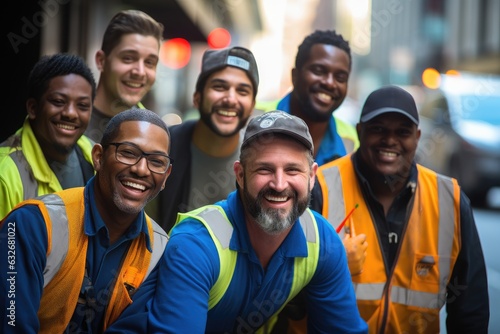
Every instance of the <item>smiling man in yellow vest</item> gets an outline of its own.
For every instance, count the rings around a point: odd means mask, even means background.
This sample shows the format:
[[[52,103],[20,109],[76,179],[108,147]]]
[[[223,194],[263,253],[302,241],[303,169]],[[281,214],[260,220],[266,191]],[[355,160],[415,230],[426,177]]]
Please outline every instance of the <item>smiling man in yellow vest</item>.
[[[390,85],[376,90],[369,95],[363,107],[357,130],[361,147],[354,153],[320,167],[317,174],[318,183],[314,190],[314,208],[323,214],[336,229],[347,214],[353,209],[350,230],[354,224],[356,232],[367,236],[368,247],[366,258],[361,270],[351,273],[359,309],[362,316],[368,323],[370,333],[440,333],[440,309],[446,304],[447,317],[446,326],[448,333],[488,333],[489,306],[486,271],[482,250],[469,200],[459,187],[456,180],[438,174],[416,163],[414,159],[420,135],[419,118],[414,100],[410,93],[399,87]],[[343,228],[340,232],[343,238],[348,238]],[[348,256],[351,250],[347,247]]]

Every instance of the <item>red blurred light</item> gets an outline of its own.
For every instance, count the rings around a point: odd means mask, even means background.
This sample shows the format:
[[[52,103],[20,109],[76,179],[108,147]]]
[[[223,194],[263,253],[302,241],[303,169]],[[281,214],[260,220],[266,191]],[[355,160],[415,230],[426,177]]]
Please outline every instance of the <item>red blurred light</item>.
[[[207,41],[210,48],[217,49],[224,48],[229,46],[231,42],[231,36],[229,32],[225,29],[223,28],[216,28],[210,32],[207,38]]]
[[[174,38],[169,40],[164,41],[160,51],[160,59],[164,65],[169,67],[173,69],[179,69],[187,65],[190,59],[191,55],[191,48],[190,43],[186,40],[182,38]]]

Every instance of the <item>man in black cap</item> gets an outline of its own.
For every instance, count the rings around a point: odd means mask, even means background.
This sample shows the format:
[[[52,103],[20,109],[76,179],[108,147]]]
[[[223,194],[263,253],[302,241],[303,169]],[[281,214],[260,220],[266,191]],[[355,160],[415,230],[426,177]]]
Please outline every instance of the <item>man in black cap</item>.
[[[149,316],[149,331],[157,333],[270,333],[276,321],[276,315],[287,301],[303,289],[307,292],[307,304],[310,308],[309,325],[310,333],[367,333],[367,327],[358,312],[342,243],[331,226],[321,215],[308,209],[308,205],[317,167],[313,159],[314,145],[306,123],[299,118],[281,111],[272,111],[251,119],[245,132],[239,159],[233,164],[237,182],[236,190],[230,193],[226,199],[180,215],[179,220],[170,232],[170,238],[160,268],[160,279]]]
[[[235,187],[235,177],[232,171],[233,162],[238,159],[240,144],[240,131],[246,124],[254,108],[259,79],[256,61],[251,51],[242,47],[233,47],[225,49],[208,50],[203,54],[201,71],[198,78],[193,98],[194,105],[199,111],[200,116],[198,120],[192,120],[171,127],[172,145],[170,155],[177,162],[166,186],[168,191],[160,193],[159,198],[148,208],[148,212],[154,217],[167,232],[175,223],[178,212],[185,212],[207,204],[212,204],[226,197]]]
[[[322,166],[318,169],[313,208],[322,213],[343,238],[360,313],[367,322],[372,333],[440,333],[440,310],[446,302],[447,320],[447,333],[488,333],[489,305],[485,264],[470,202],[455,180],[438,174],[416,163],[415,154],[420,136],[418,112],[413,97],[402,88],[390,85],[376,90],[369,95],[363,107],[357,130],[360,141],[360,148],[354,153]]]

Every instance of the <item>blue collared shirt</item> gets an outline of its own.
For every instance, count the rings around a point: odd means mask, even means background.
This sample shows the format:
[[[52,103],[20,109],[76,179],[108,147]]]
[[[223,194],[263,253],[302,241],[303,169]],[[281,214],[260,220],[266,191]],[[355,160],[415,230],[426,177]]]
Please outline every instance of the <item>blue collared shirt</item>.
[[[251,332],[266,322],[268,318],[282,306],[292,286],[295,261],[297,257],[307,256],[307,244],[300,224],[294,224],[289,234],[273,255],[266,269],[263,268],[250,242],[246,228],[243,205],[239,198],[238,192],[234,191],[223,201],[216,203],[223,208],[234,228],[229,247],[238,254],[231,282],[222,298],[212,309],[208,310],[209,291],[219,277],[220,265],[219,256],[213,240],[205,226],[197,220],[189,218],[174,227],[171,231],[171,236],[166,248],[166,254],[161,261],[157,290],[149,318],[150,331],[157,333],[224,333]],[[312,279],[305,288],[308,296],[310,333],[323,332],[336,332],[367,333],[367,326],[359,315],[342,242],[331,226],[322,216],[315,212],[314,216],[318,224],[320,251],[318,265]]]
[[[39,331],[39,322],[37,316],[44,285],[43,272],[45,268],[48,245],[46,224],[38,207],[34,205],[25,205],[11,212],[6,218],[0,230],[2,237],[0,244],[0,261],[2,261],[0,276],[1,299],[0,314],[2,321],[2,333],[35,333]],[[150,240],[144,213],[140,213],[127,233],[110,246],[108,230],[98,212],[95,202],[93,177],[87,184],[84,191],[85,201],[84,229],[88,238],[87,263],[88,273],[93,285],[97,301],[91,328],[86,328],[84,318],[79,312],[75,312],[68,327],[68,331],[74,331],[78,330],[84,333],[101,333],[104,316],[115,278],[120,269],[122,260],[132,240],[144,233],[147,241],[147,247],[151,251]],[[10,298],[4,298],[9,287],[6,282],[9,276],[15,276],[15,327],[8,325],[6,312]],[[7,275],[7,254],[9,254],[8,244],[4,239],[11,226],[15,226],[15,275]],[[147,293],[152,296],[154,285],[150,286],[152,290],[148,292],[146,288],[142,289],[144,283],[139,290],[143,290],[137,297]],[[147,279],[156,281],[156,275],[151,274]],[[82,284],[81,281],[74,284]]]

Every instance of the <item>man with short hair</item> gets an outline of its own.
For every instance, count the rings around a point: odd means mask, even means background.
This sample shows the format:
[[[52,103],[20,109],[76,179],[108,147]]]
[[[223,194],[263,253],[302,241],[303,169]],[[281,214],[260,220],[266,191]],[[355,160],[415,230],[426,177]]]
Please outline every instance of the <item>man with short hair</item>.
[[[173,143],[171,155],[178,162],[167,182],[168,191],[161,193],[155,204],[160,225],[167,231],[173,226],[179,212],[185,212],[207,204],[212,204],[224,198],[235,189],[235,177],[232,171],[232,165],[238,157],[241,140],[240,131],[246,125],[254,107],[259,81],[259,76],[256,61],[251,51],[242,47],[236,46],[225,49],[206,50],[202,59],[202,66],[193,96],[194,106],[199,110],[199,119],[188,121],[170,128]]]
[[[414,99],[409,92],[397,86],[389,85],[375,90],[368,97],[363,106],[357,129],[361,145],[356,152],[320,167],[317,174],[318,183],[314,190],[315,201],[313,205],[341,234],[349,239],[354,230],[365,237],[346,247],[347,253],[367,242],[368,247],[366,257],[351,274],[361,315],[367,322],[371,333],[439,333],[443,325],[440,321],[440,310],[446,304],[446,329],[448,333],[488,333],[489,307],[487,279],[485,263],[470,201],[454,179],[439,174],[416,163],[415,155],[420,136],[419,117]],[[351,210],[352,214],[346,224],[347,230],[340,225]]]
[[[109,327],[115,325],[135,333],[148,333],[145,313],[134,312],[146,309],[146,304],[153,296],[158,272],[157,263],[163,255],[168,238],[165,232],[144,213],[144,206],[162,190],[172,168],[172,160],[169,156],[170,139],[168,129],[160,117],[147,109],[132,108],[113,117],[106,128],[100,144],[95,144],[91,152],[96,174],[85,186],[68,189],[21,202],[0,222],[0,259],[1,263],[0,280],[1,302],[0,313],[1,333],[102,333]]]
[[[90,122],[85,134],[96,142],[99,142],[106,125],[112,117],[120,112],[135,106],[143,108],[141,101],[151,89],[156,79],[156,72],[159,59],[159,52],[163,38],[163,25],[155,20],[147,14],[138,10],[123,10],[116,14],[110,21],[104,33],[101,49],[96,52],[95,59],[100,75],[97,87],[97,92]]]
[[[308,126],[315,145],[314,157],[319,166],[353,151],[360,145],[354,127],[335,116],[334,112],[338,109],[346,97],[348,88],[348,82],[352,66],[351,50],[348,42],[334,30],[317,30],[304,38],[303,42],[299,45],[295,60],[295,66],[291,71],[293,90],[270,108],[281,110],[303,119]]]
[[[159,333],[270,333],[276,321],[276,315],[288,301],[303,289],[310,309],[308,328],[310,333],[367,333],[366,323],[359,316],[342,243],[334,229],[322,216],[308,208],[310,193],[314,183],[317,166],[313,159],[314,146],[306,123],[299,118],[280,111],[272,111],[251,119],[246,129],[241,148],[240,159],[233,164],[238,188],[224,200],[181,214],[177,223],[170,232],[170,239],[160,266],[162,280],[158,280],[157,290],[149,315],[151,332]]]

